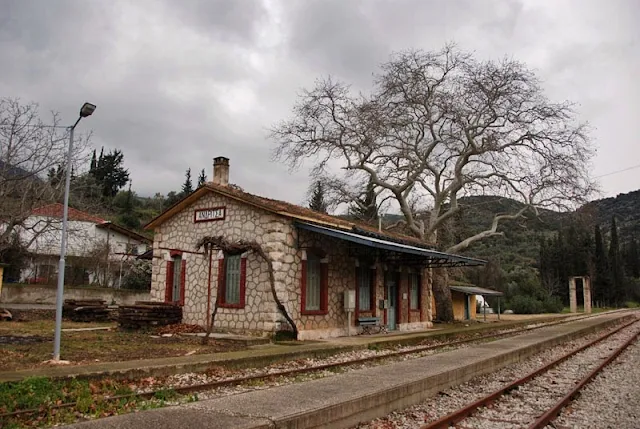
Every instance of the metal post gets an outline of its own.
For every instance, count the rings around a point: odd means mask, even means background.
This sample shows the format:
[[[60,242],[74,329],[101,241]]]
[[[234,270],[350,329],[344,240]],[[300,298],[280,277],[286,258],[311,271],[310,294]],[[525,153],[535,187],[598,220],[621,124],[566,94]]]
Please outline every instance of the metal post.
[[[498,296],[498,300],[497,304],[498,308],[498,320],[500,320],[500,311],[501,313],[500,304],[500,296]]]
[[[486,298],[487,297],[483,296],[483,302],[484,310],[483,312],[484,316],[484,320],[486,323],[486,313],[487,305]]]
[[[60,360],[61,322],[62,324],[62,309],[64,289],[65,265],[65,260],[67,241],[68,205],[69,201],[70,183],[72,163],[72,156],[74,133],[75,125],[70,127],[69,144],[67,159],[65,186],[63,216],[62,232],[60,256],[58,271],[56,303],[56,317],[55,324],[54,345],[53,360],[56,361]]]

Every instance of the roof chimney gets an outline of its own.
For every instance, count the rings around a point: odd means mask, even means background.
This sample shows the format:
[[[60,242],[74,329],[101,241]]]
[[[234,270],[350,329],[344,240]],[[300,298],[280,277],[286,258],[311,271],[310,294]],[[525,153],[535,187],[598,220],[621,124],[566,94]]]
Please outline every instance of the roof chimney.
[[[225,157],[217,157],[213,159],[213,183],[219,185],[227,186],[229,183],[229,159]]]

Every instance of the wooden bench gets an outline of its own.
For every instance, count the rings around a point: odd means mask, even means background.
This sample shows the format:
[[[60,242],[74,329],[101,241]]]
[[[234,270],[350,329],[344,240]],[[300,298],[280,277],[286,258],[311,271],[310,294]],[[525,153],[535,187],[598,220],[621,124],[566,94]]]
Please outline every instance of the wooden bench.
[[[359,317],[357,320],[359,326],[363,327],[362,334],[369,334],[374,333],[374,330],[377,329],[375,332],[379,333],[382,332],[387,332],[386,326],[380,324],[380,317]]]

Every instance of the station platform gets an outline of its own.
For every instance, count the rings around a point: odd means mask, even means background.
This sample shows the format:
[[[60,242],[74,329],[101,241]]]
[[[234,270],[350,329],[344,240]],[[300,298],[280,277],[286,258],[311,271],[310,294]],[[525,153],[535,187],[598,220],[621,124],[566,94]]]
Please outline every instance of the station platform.
[[[307,382],[291,384],[171,407],[123,415],[71,425],[66,427],[81,429],[150,428],[156,429],[209,428],[229,429],[233,428],[252,429],[281,428],[299,429],[314,428],[344,428],[385,415],[392,411],[418,403],[442,390],[524,359],[545,349],[587,334],[626,319],[639,317],[635,313],[614,313],[543,328],[517,336],[420,358],[357,370]]]
[[[251,345],[245,350],[194,355],[111,362],[100,362],[78,365],[54,366],[43,366],[29,369],[0,372],[0,382],[16,382],[31,377],[45,377],[57,379],[82,378],[86,379],[111,378],[126,379],[152,377],[160,377],[189,372],[204,372],[213,367],[244,368],[261,367],[280,362],[308,358],[320,358],[339,353],[374,347],[384,348],[397,346],[418,344],[426,340],[442,341],[460,334],[479,334],[498,329],[509,329],[539,323],[560,321],[574,315],[563,315],[545,316],[516,320],[504,320],[500,322],[479,323],[473,322],[465,323],[439,324],[426,330],[408,331],[396,331],[380,334],[332,338],[323,340],[296,342],[286,342]]]

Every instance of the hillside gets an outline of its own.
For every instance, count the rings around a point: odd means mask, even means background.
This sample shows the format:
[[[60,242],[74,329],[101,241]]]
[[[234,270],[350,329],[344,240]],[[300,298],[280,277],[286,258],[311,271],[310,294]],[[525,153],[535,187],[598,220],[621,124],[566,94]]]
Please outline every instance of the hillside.
[[[611,219],[614,215],[618,223],[620,240],[623,244],[633,237],[640,237],[640,190],[590,202],[576,211],[561,213],[550,211],[542,211],[540,217],[525,220],[504,222],[500,230],[504,232],[504,236],[491,238],[475,243],[464,253],[474,256],[497,261],[507,272],[515,265],[535,265],[538,259],[540,238],[550,236],[573,221],[580,220],[590,230],[597,222],[601,225],[605,238],[608,238]],[[489,227],[495,213],[516,211],[523,206],[519,202],[504,198],[485,196],[467,197],[460,200],[460,204],[463,208],[461,215],[456,223],[457,238],[463,238]]]
[[[517,266],[536,267],[538,262],[540,239],[552,236],[559,230],[578,220],[588,229],[592,229],[596,223],[600,223],[606,240],[609,234],[611,218],[615,215],[618,223],[620,240],[623,244],[634,235],[640,239],[640,190],[610,198],[595,200],[585,205],[575,212],[556,212],[542,209],[539,218],[529,214],[527,219],[502,222],[499,230],[505,235],[486,239],[475,243],[462,253],[473,256],[496,261],[507,273]],[[522,208],[522,204],[512,199],[493,196],[475,196],[460,198],[461,211],[455,220],[452,230],[446,232],[446,241],[453,243],[489,228],[495,213],[513,213]],[[389,224],[401,219],[401,215],[389,214],[384,217],[385,224]]]
[[[608,234],[612,216],[615,216],[619,230],[619,234],[623,243],[633,237],[640,238],[640,190],[636,190],[628,193],[616,195],[618,196],[592,201],[579,210],[592,214],[596,222],[600,224],[603,230]]]

